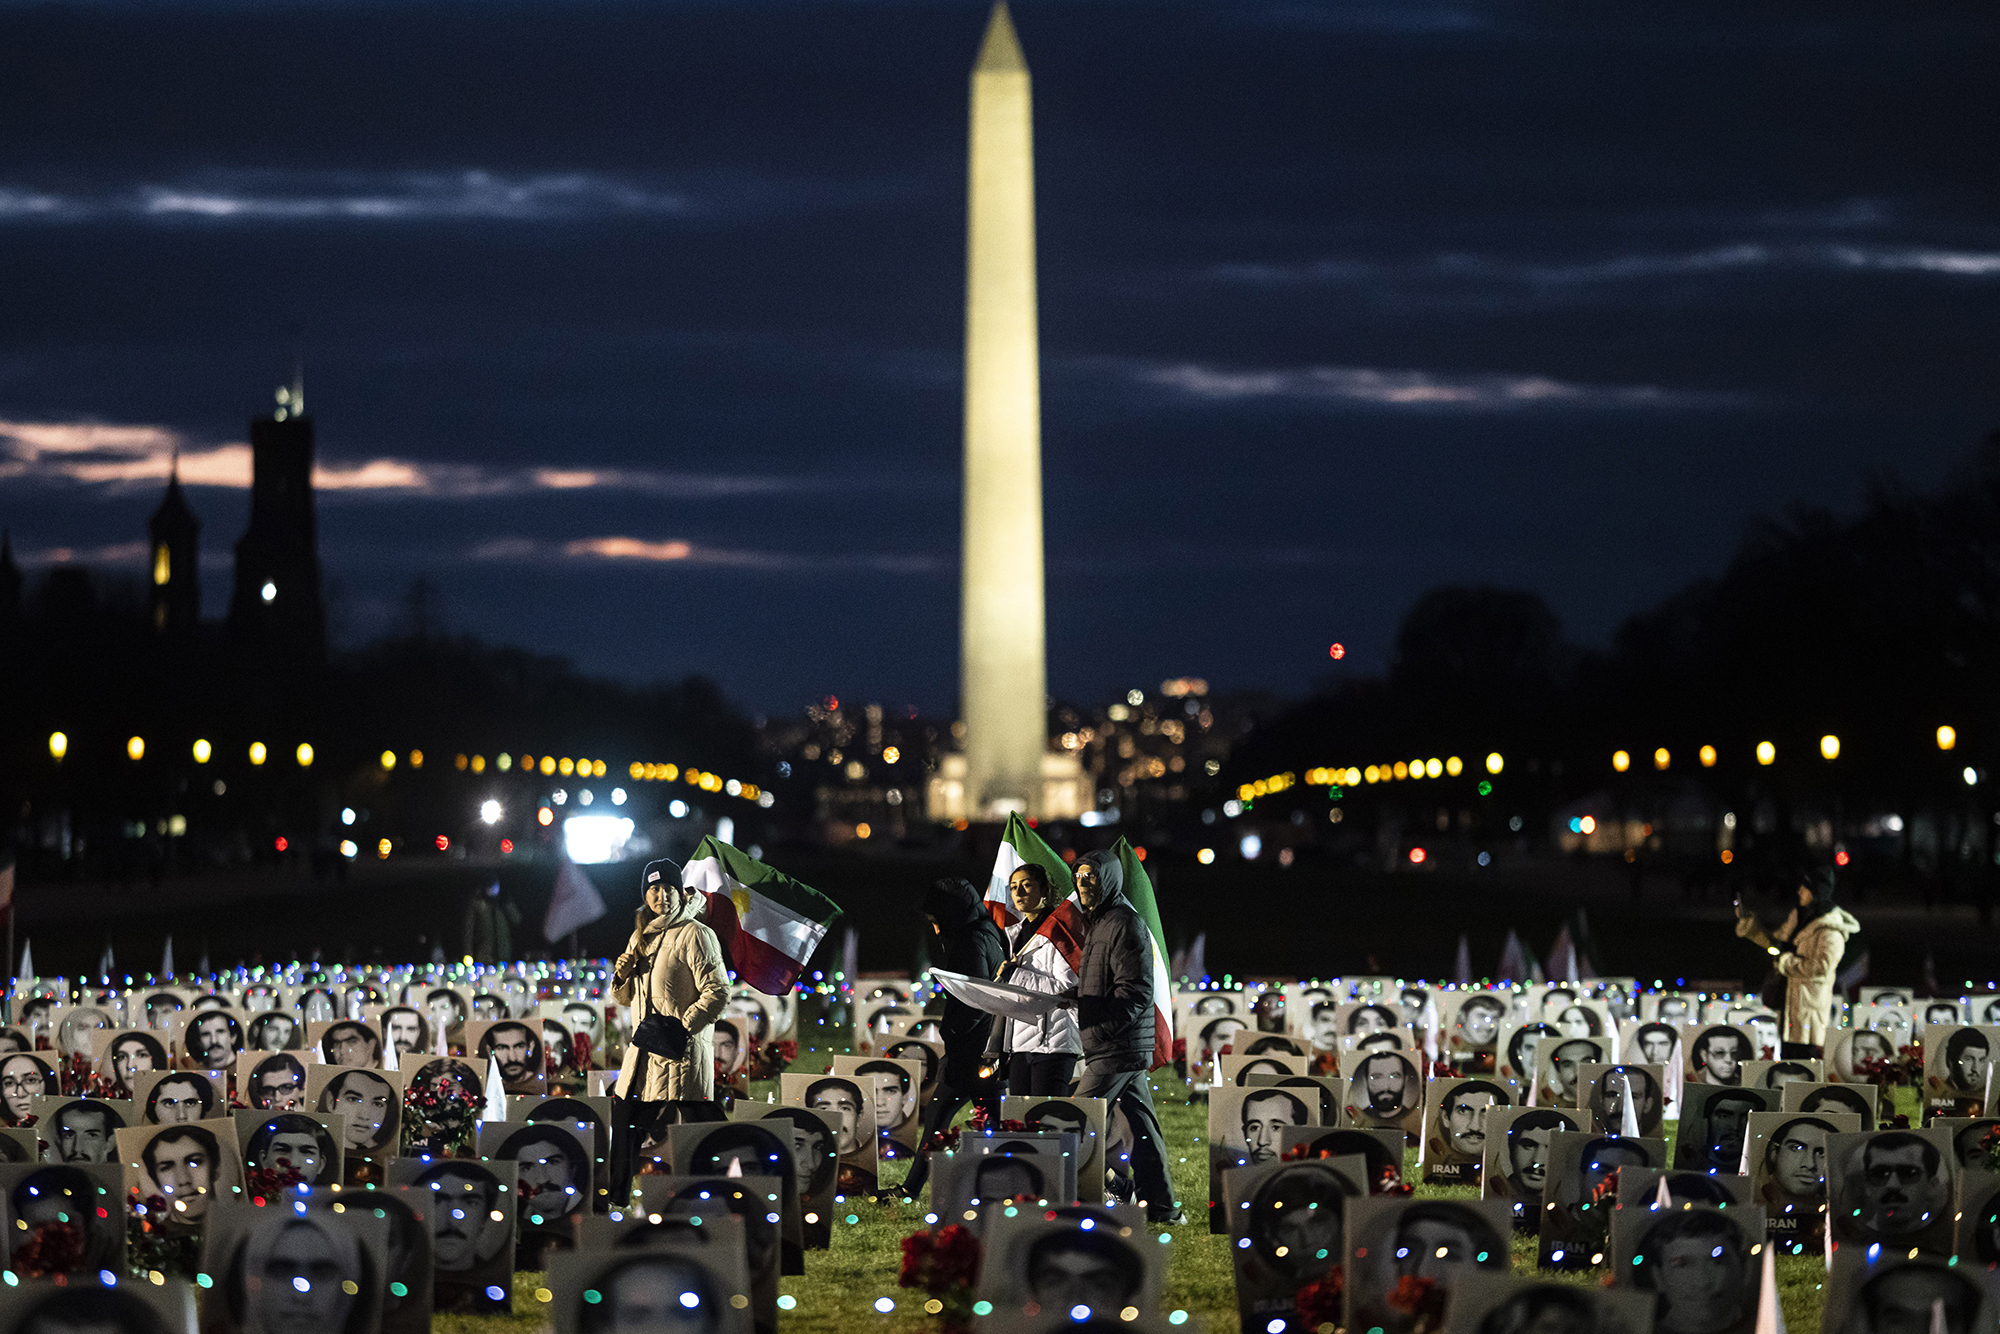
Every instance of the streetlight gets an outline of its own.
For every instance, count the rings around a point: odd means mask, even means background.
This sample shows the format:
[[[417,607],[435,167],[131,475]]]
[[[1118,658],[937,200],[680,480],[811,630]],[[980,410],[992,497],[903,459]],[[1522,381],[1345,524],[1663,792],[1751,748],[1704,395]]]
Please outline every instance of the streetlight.
[[[128,739],[127,750],[128,755],[134,762],[142,759],[145,752],[145,743],[142,737],[135,735]]]
[[[53,760],[59,763],[63,760],[67,752],[69,739],[64,732],[57,731],[50,734],[48,745],[49,752]]]
[[[1699,757],[1702,767],[1714,767],[1718,759],[1718,753],[1714,746],[1705,744],[1700,748]]]
[[[302,742],[298,746],[295,753],[297,763],[302,767],[310,767],[314,759],[314,750],[310,744]]]
[[[265,743],[260,741],[251,743],[248,753],[249,759],[253,766],[260,766],[265,763],[268,753]]]
[[[1653,761],[1657,770],[1664,771],[1670,769],[1671,755],[1667,748],[1662,747],[1656,749],[1653,755]]]
[[[197,739],[192,746],[192,755],[195,762],[201,764],[208,763],[212,756],[212,745],[207,739]]]
[[[1487,754],[1484,764],[1487,772],[1492,775],[1499,775],[1504,769],[1504,759],[1500,753],[1495,752]]]
[[[1615,771],[1622,773],[1627,771],[1630,766],[1630,756],[1628,752],[1622,749],[1614,752],[1612,759],[1612,765]]]
[[[480,819],[489,826],[497,824],[502,816],[502,807],[497,800],[489,798],[483,802],[480,808]]]
[[[1840,741],[1838,737],[1828,733],[1820,738],[1819,747],[1823,759],[1830,761],[1836,760],[1840,752]]]
[[[1956,743],[1956,731],[1951,725],[1940,725],[1936,730],[1936,744],[1940,750],[1948,751],[1954,748]]]
[[[1776,752],[1775,745],[1769,741],[1761,741],[1757,744],[1755,752],[1757,761],[1760,765],[1769,766],[1775,762]]]

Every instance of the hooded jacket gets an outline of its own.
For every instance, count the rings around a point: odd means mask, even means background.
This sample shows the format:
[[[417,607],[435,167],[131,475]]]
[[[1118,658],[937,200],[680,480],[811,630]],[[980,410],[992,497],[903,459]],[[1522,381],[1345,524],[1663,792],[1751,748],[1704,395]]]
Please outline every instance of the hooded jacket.
[[[946,878],[931,885],[924,894],[923,911],[938,923],[943,967],[975,978],[993,979],[1006,957],[1005,937],[986,911],[978,891],[964,879]],[[941,1080],[961,1089],[975,1080],[978,1064],[985,1050],[993,1016],[947,995],[940,1025],[946,1051]]]
[[[726,1008],[729,992],[726,968],[715,932],[698,919],[705,905],[701,894],[685,890],[669,903],[667,912],[652,918],[628,940],[627,948],[648,960],[640,972],[615,981],[611,994],[618,1003],[632,1006],[634,1025],[653,1012],[679,1019],[689,1031],[687,1054],[679,1061],[653,1055],[629,1044],[617,1089],[620,1096],[647,1100],[705,1100],[713,1097],[714,1025]]]
[[[1152,957],[1148,929],[1124,893],[1122,868],[1115,854],[1100,850],[1082,858],[1096,867],[1102,895],[1096,908],[1087,913],[1088,930],[1082,948],[1078,982],[1077,1015],[1083,1055],[1087,1066],[1109,1072],[1142,1071],[1151,1068],[1155,1045]]]
[[[1827,903],[1801,925],[1796,908],[1784,925],[1767,935],[1753,919],[1738,918],[1738,933],[1776,953],[1775,967],[1787,982],[1782,1041],[1823,1047],[1833,1003],[1834,982],[1849,939],[1860,930],[1860,922],[1844,909]]]
[[[1041,930],[1049,913],[1039,918],[1025,918],[1008,932],[1012,963],[1000,972],[999,979],[1029,991],[1050,995],[1070,993],[1079,979],[1048,932]],[[996,1021],[990,1055],[1077,1055],[1082,1051],[1075,1010],[1060,1004],[1035,1020],[1004,1018]]]

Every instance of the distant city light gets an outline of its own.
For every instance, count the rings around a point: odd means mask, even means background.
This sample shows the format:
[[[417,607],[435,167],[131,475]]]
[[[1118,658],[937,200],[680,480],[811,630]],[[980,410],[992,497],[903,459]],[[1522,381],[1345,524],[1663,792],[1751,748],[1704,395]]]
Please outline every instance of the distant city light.
[[[482,822],[490,826],[498,823],[502,816],[502,805],[496,800],[490,798],[481,803],[479,814]]]
[[[629,818],[606,815],[578,815],[565,819],[562,832],[565,851],[571,861],[580,864],[603,864],[622,860],[627,843],[631,840],[635,825]]]
[[[282,853],[288,850],[289,846],[288,840],[283,836],[278,836],[274,841],[274,846],[276,851]]]
[[[1338,660],[1344,658],[1346,651],[1342,643],[1336,642],[1330,645],[1329,654],[1332,659]]]
[[[1949,725],[1940,725],[1936,730],[1936,744],[1940,750],[1949,751],[1955,747],[1957,737],[1955,729]]]
[[[383,838],[378,842],[377,849],[378,858],[385,859],[390,855],[392,849],[392,844],[391,840],[387,838]]]
[[[669,802],[668,811],[671,818],[679,819],[687,817],[689,808],[686,802],[679,799],[675,799]]]
[[[50,734],[48,745],[49,752],[52,758],[59,762],[65,757],[68,746],[68,737],[64,732],[56,731]]]
[[[620,787],[615,787],[611,793],[611,799],[614,805],[624,805],[627,799],[627,794],[624,788]]]
[[[553,823],[553,812],[548,806],[542,806],[537,813],[537,822],[545,827]]]
[[[1840,741],[1837,736],[1830,734],[1820,737],[1819,748],[1823,759],[1830,761],[1837,759],[1840,752]]]
[[[1443,765],[1440,759],[1434,757],[1426,760],[1423,765],[1424,775],[1430,778],[1437,778],[1443,775]]]
[[[1975,786],[1979,780],[1978,772],[1972,767],[1968,766],[1962,770],[1962,776],[1964,783],[1968,786]]]
[[[413,769],[421,769],[424,762],[424,753],[420,750],[414,750],[410,752],[409,763]]]
[[[340,855],[351,860],[358,855],[358,846],[353,840],[343,840],[339,846]]]
[[[295,756],[298,764],[302,767],[310,767],[314,760],[314,748],[308,743],[300,743],[296,749]]]
[[[1593,834],[1598,826],[1593,816],[1585,815],[1578,821],[1578,831],[1586,835]]]
[[[1262,849],[1262,840],[1259,834],[1253,832],[1242,835],[1239,843],[1239,850],[1242,857],[1246,860],[1255,861],[1259,856]]]
[[[514,850],[514,845],[512,840],[504,837],[501,841],[500,847],[503,854],[511,854]]]
[[[1463,772],[1464,764],[1461,758],[1457,756],[1452,756],[1446,759],[1444,767],[1447,775],[1454,777],[1460,776]]]
[[[1718,755],[1715,746],[1705,744],[1700,748],[1699,757],[1701,764],[1705,767],[1712,767],[1717,763]]]
[[[251,743],[248,752],[249,762],[254,766],[260,766],[265,763],[268,756],[268,750],[265,744],[260,741]]]
[[[205,739],[197,739],[192,745],[192,755],[196,763],[208,763],[212,756],[212,747],[210,742]]]
[[[1485,759],[1485,769],[1489,774],[1496,775],[1501,773],[1504,767],[1504,759],[1500,753],[1494,752],[1487,755]]]
[[[593,790],[588,789],[580,789],[578,793],[578,799],[580,805],[587,806],[593,804],[595,799]]]
[[[143,758],[145,751],[145,743],[142,737],[135,735],[128,739],[127,746],[127,752],[130,759],[137,761]]]
[[[1775,745],[1769,741],[1762,741],[1757,744],[1755,751],[1757,762],[1761,765],[1769,766],[1774,763],[1776,754]]]
[[[1213,849],[1205,847],[1197,851],[1196,858],[1198,863],[1205,866],[1212,864],[1215,860],[1215,853]]]
[[[1136,689],[1130,689],[1126,695],[1126,703],[1131,706],[1136,707],[1142,704],[1144,699],[1143,691]]]
[[[274,582],[266,582],[261,589],[261,599],[268,604],[273,602],[277,595],[277,588]]]
[[[1671,761],[1671,755],[1668,749],[1663,747],[1655,750],[1653,754],[1653,760],[1656,770],[1665,771],[1669,769]]]
[[[434,842],[437,850],[441,852],[448,851],[450,846],[450,840],[448,836],[441,834],[436,837]]]
[[[344,807],[341,812],[341,821],[343,825],[352,826],[356,821],[356,813],[352,807]]]
[[[1427,858],[1426,850],[1421,847],[1413,847],[1408,854],[1409,861],[1414,865],[1421,865]]]
[[[379,757],[379,763],[382,770],[389,771],[395,768],[397,760],[396,754],[391,750],[384,750]]]
[[[883,749],[881,756],[884,762],[892,765],[898,763],[901,757],[900,749],[895,746],[888,746]]]
[[[856,824],[855,831],[857,838],[865,840],[871,837],[873,831],[870,824],[866,822]]]
[[[1630,756],[1628,752],[1622,749],[1614,752],[1612,759],[1612,766],[1616,772],[1626,772],[1630,766]]]

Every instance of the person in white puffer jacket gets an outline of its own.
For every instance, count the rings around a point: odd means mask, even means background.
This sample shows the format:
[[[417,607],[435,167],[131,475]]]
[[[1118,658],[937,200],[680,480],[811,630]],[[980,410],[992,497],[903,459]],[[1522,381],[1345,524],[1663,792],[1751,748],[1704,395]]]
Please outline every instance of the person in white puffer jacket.
[[[1082,1044],[1073,1007],[1059,1005],[1037,1020],[1004,1019],[996,1024],[988,1061],[1005,1076],[1008,1096],[1066,1096],[1072,1087]],[[1045,868],[1032,862],[1016,868],[1009,877],[1008,891],[1020,921],[1006,931],[1009,953],[997,979],[1026,990],[1053,995],[1074,994],[1078,978],[1051,933],[1067,934],[1061,922],[1047,923],[1057,904]]]

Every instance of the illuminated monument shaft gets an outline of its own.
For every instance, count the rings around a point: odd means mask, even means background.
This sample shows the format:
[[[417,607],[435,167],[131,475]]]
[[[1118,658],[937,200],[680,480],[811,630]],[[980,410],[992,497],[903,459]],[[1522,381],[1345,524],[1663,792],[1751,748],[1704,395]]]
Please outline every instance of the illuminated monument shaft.
[[[993,818],[1009,810],[1041,814],[1046,730],[1045,622],[1031,102],[1028,71],[1005,4],[995,6],[972,76],[968,213],[968,268],[964,422],[964,501],[962,575],[962,712],[966,724],[964,809],[973,818]]]

